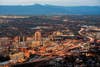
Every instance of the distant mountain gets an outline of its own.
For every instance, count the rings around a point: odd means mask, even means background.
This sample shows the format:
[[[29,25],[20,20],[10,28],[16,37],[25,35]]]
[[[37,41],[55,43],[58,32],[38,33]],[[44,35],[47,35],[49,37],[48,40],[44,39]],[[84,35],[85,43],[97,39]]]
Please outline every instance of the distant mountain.
[[[68,7],[62,6],[58,6],[48,5],[44,5],[34,4],[36,5],[24,6],[0,6],[0,15],[53,15],[51,14],[55,15],[59,15],[62,14],[60,15],[65,14],[71,14],[86,15],[100,15],[100,6],[66,6]]]

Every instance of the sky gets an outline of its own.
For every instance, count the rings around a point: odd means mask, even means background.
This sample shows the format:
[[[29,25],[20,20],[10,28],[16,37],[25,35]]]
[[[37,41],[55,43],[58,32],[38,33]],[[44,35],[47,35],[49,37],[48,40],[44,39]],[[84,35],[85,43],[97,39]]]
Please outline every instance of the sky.
[[[27,5],[40,4],[44,5],[47,4],[52,5],[65,6],[100,6],[100,0],[0,0],[0,5]]]

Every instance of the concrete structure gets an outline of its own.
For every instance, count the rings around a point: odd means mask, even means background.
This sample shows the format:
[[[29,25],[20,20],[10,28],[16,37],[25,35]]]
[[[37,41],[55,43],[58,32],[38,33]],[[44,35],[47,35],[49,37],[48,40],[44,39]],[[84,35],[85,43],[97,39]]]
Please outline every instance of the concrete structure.
[[[34,39],[36,41],[41,41],[42,36],[40,30],[39,30],[35,32]]]

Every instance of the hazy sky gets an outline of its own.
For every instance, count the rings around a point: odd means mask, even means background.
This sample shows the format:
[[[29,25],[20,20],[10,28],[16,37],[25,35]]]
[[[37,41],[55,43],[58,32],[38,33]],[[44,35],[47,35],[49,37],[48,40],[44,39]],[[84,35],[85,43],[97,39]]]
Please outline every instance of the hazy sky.
[[[54,5],[67,6],[100,6],[100,0],[0,0],[0,5],[30,5],[38,3],[39,4],[47,4]]]

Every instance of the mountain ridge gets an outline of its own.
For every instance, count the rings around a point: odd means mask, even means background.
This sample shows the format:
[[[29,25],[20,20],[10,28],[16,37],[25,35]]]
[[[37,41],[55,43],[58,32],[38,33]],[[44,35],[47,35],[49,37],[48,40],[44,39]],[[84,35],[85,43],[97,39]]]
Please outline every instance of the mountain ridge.
[[[34,4],[36,5],[31,5],[25,6],[27,5],[23,6],[23,5],[5,6],[7,5],[3,6],[5,5],[0,6],[0,15],[64,15],[62,14],[67,15],[71,15],[69,14],[74,15],[100,15],[100,6],[60,6],[50,5],[46,5]]]

